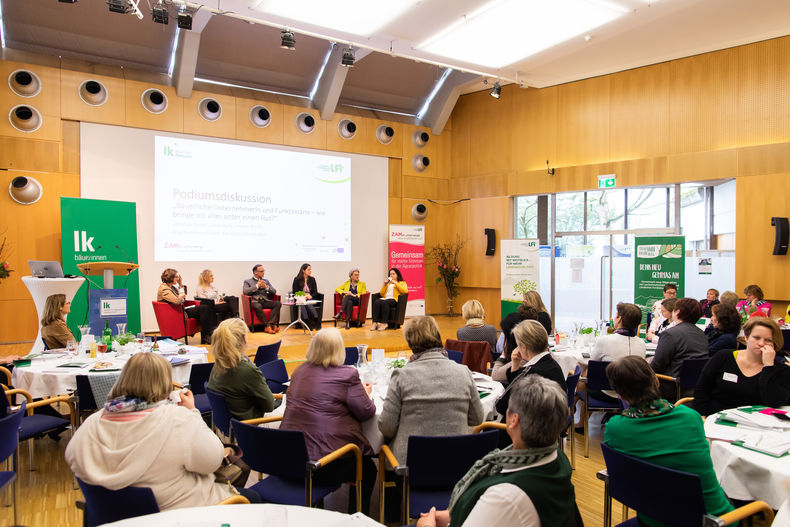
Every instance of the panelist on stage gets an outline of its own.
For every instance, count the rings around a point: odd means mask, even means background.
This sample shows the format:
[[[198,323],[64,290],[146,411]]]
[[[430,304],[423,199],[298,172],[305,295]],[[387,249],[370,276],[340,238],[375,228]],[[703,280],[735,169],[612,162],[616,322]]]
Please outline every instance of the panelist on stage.
[[[355,267],[349,271],[349,279],[335,290],[336,293],[343,295],[340,310],[334,316],[335,320],[345,313],[346,323],[346,329],[349,329],[354,306],[359,306],[360,302],[360,296],[366,293],[366,283],[359,280],[360,274],[359,269]],[[360,319],[364,321],[364,317],[360,313]]]
[[[256,264],[252,269],[253,273],[253,277],[244,281],[242,290],[244,294],[252,297],[252,307],[258,319],[266,325],[264,331],[273,334],[278,331],[277,323],[282,302],[272,299],[276,293],[274,286],[264,277],[265,270],[261,264]],[[267,320],[264,309],[270,309],[270,315]]]
[[[167,302],[174,305],[182,305],[185,301],[186,297],[186,293],[179,288],[180,276],[177,270],[168,268],[163,271],[161,276],[162,284],[160,284],[157,294],[157,301],[162,302]],[[193,318],[198,319],[201,325],[201,344],[210,344],[210,337],[217,325],[216,316],[212,308],[204,304],[202,305],[193,305],[184,307],[184,312],[188,318]]]
[[[293,293],[300,292],[304,292],[307,300],[322,300],[324,296],[318,293],[316,280],[311,274],[312,266],[308,263],[303,263],[297,275],[293,280],[292,289]],[[302,317],[306,318],[308,327],[317,330],[321,330],[321,319],[318,311],[322,306],[307,305],[303,306],[299,306],[302,311]]]
[[[205,269],[198,275],[198,284],[195,295],[196,300],[213,300],[213,308],[217,317],[223,320],[229,318],[238,318],[239,314],[239,299],[235,296],[227,296],[220,293],[213,285],[214,277],[213,272],[209,269]]]
[[[372,312],[372,319],[373,323],[370,329],[374,331],[378,330],[382,331],[388,329],[388,323],[390,308],[395,305],[400,294],[408,294],[408,286],[404,280],[400,271],[396,268],[390,268],[387,280],[384,281],[380,291],[380,298],[373,299]]]

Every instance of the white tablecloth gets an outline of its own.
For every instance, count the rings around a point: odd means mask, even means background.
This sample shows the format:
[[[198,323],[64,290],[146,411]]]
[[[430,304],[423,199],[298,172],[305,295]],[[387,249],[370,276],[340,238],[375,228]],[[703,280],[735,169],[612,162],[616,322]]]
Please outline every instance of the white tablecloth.
[[[587,366],[592,349],[592,346],[582,346],[570,347],[566,345],[557,345],[552,348],[551,357],[559,364],[566,375],[573,373],[577,365],[582,366],[583,370]],[[646,346],[648,357],[652,356],[656,350],[656,345],[652,343],[647,343]]]
[[[30,366],[14,367],[12,374],[12,383],[14,387],[23,389],[30,393],[32,397],[37,398],[69,393],[76,389],[76,375],[99,375],[103,372],[92,372],[88,371],[101,359],[91,359],[84,355],[76,358],[67,356],[51,356],[43,355],[33,359]],[[182,384],[188,382],[192,363],[206,363],[207,359],[205,348],[190,347],[190,354],[176,356],[189,358],[190,362],[172,367],[173,381]],[[130,356],[115,357],[115,353],[107,353],[104,360],[112,363],[121,369]],[[57,366],[69,362],[88,362],[84,368],[63,368]]]
[[[38,278],[30,276],[23,276],[21,279],[28,289],[34,302],[37,311],[38,333],[31,349],[31,353],[43,352],[44,346],[41,336],[41,330],[40,321],[42,317],[47,296],[55,294],[64,294],[68,302],[72,301],[75,295],[85,280],[83,277],[69,278]]]
[[[235,527],[245,526],[266,527],[370,527],[382,525],[361,514],[350,515],[328,510],[295,506],[268,504],[247,504],[245,505],[219,505],[203,507],[176,509],[155,514],[141,516],[107,524],[108,527],[218,527],[225,524]]]
[[[778,458],[735,445],[722,440],[710,439],[711,436],[732,432],[733,427],[715,424],[716,414],[705,420],[705,433],[709,438],[711,455],[715,472],[724,491],[730,498],[742,500],[763,500],[774,509],[778,509],[788,498],[783,483],[790,480],[790,455]],[[785,432],[765,432],[790,434],[790,430]]]

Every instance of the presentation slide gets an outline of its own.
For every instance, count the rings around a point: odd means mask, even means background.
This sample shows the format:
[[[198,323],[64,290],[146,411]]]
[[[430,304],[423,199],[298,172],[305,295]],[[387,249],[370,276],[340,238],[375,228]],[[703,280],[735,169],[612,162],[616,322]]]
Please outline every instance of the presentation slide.
[[[155,261],[252,261],[264,257],[269,261],[351,261],[351,159],[347,157],[161,136],[155,138],[154,211]]]

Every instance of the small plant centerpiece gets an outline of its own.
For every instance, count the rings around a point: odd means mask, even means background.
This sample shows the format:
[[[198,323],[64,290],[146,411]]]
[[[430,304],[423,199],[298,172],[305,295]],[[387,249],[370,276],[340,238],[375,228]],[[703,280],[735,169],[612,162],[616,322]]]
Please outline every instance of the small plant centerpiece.
[[[443,282],[447,293],[448,311],[448,316],[455,316],[454,307],[454,300],[459,295],[458,284],[458,280],[461,270],[458,260],[459,254],[466,242],[459,237],[453,243],[439,244],[431,248],[426,255],[429,261],[436,265],[439,275],[436,279],[437,284]]]
[[[306,298],[306,293],[303,291],[295,291],[294,294],[295,303],[298,304],[305,304],[307,299]]]

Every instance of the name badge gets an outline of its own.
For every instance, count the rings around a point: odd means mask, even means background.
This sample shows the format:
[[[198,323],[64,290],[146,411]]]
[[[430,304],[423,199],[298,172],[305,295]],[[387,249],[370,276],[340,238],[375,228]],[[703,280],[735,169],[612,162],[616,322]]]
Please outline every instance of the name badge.
[[[738,382],[738,376],[735,374],[727,372],[723,373],[723,380],[726,381],[736,383]]]

